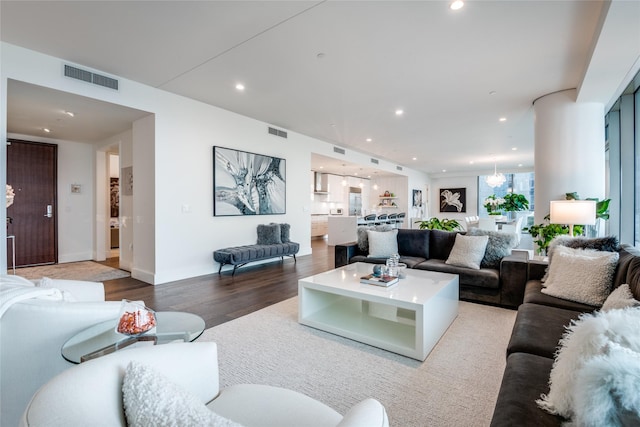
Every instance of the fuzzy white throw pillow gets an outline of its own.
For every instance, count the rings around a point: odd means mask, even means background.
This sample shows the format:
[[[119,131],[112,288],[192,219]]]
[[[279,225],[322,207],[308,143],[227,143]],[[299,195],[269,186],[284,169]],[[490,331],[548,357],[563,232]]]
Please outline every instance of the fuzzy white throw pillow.
[[[194,394],[174,383],[152,368],[136,361],[131,361],[125,371],[122,388],[123,396],[123,403],[128,426],[133,427],[181,427],[185,426],[198,427],[242,427],[242,426],[211,411]]]
[[[596,356],[587,361],[577,373],[576,380],[574,387],[575,413],[572,425],[583,427],[596,427],[605,426],[609,427],[636,426],[640,425],[640,354],[614,343],[609,343],[603,355]]]
[[[607,297],[610,293],[616,266],[619,258],[619,253],[580,249],[575,249],[562,246],[555,247],[553,261],[549,266],[549,274],[545,287],[541,292],[548,295],[594,306],[602,306]]]
[[[581,315],[579,319],[571,323],[560,342],[560,347],[556,354],[549,381],[550,390],[547,395],[542,395],[536,402],[541,408],[551,413],[565,417],[570,419],[574,414],[574,389],[577,373],[589,359],[597,355],[603,354],[607,345],[611,342],[619,344],[636,352],[640,352],[640,334],[637,329],[640,324],[640,307],[630,308],[585,314]]]

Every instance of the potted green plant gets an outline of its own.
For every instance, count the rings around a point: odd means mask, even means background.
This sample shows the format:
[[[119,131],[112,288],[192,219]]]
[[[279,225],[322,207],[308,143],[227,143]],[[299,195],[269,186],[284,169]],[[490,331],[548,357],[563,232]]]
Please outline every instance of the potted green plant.
[[[440,219],[435,217],[428,220],[422,221],[415,221],[418,223],[421,230],[423,229],[451,231],[461,230],[462,228],[460,224],[456,220],[452,219]]]
[[[502,205],[502,210],[509,212],[523,211],[529,209],[529,202],[524,195],[520,194],[513,193],[509,193],[504,196],[504,202]]]
[[[528,231],[537,247],[538,254],[542,255],[546,255],[549,244],[556,236],[569,234],[569,226],[560,224],[542,223],[523,228],[523,231]],[[578,235],[583,233],[583,227],[577,224],[574,228],[574,234]],[[548,213],[543,219],[548,222],[551,219]]]

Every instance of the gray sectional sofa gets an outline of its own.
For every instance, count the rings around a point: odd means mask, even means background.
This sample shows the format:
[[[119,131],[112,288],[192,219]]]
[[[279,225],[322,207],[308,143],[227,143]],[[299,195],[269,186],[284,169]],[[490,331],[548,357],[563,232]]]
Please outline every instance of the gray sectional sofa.
[[[410,268],[450,273],[459,275],[460,291],[460,299],[488,303],[515,308],[522,302],[528,271],[527,256],[526,252],[520,252],[495,261],[495,265],[478,269],[449,265],[445,263],[454,245],[458,233],[436,230],[398,229],[397,240],[400,262],[405,263]],[[386,262],[386,257],[370,257],[357,242],[335,246],[335,268],[356,262],[381,263]]]
[[[507,350],[507,362],[491,425],[492,427],[529,426],[543,427],[548,426],[559,426],[568,421],[559,416],[550,414],[537,406],[536,401],[543,394],[549,393],[549,380],[554,362],[554,356],[567,327],[582,314],[593,312],[600,307],[570,301],[544,294],[541,280],[547,267],[546,263],[531,261],[529,265],[529,279],[526,284],[523,303],[519,308],[512,334]],[[613,290],[624,284],[628,284],[634,299],[640,300],[640,250],[628,245],[623,245],[618,249],[619,257],[613,280]],[[638,425],[639,418],[635,418],[631,425]]]

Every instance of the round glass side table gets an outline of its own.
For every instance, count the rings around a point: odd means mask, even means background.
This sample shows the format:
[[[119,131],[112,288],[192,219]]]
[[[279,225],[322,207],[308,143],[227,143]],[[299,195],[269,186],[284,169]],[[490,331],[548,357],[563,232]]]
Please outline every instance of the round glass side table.
[[[155,329],[139,336],[133,337],[118,333],[115,329],[118,319],[109,320],[90,327],[78,333],[72,337],[62,346],[61,353],[66,360],[73,363],[79,363],[108,354],[133,345],[140,345],[149,344],[154,345],[180,341],[186,342],[193,341],[201,335],[205,327],[205,322],[201,317],[190,313],[180,312],[156,312],[157,325]]]

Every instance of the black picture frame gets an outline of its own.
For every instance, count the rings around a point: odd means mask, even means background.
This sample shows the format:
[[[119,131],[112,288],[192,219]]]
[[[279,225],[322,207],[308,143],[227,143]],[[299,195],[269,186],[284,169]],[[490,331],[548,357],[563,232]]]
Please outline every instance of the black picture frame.
[[[277,215],[286,213],[286,159],[217,146],[213,146],[213,216]]]
[[[445,188],[439,190],[440,198],[440,212],[454,212],[459,213],[466,212],[466,188]]]
[[[422,190],[413,189],[413,202],[412,206],[415,207],[421,207],[423,203],[422,192]]]

